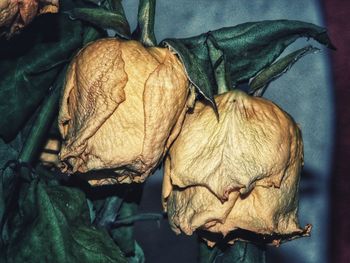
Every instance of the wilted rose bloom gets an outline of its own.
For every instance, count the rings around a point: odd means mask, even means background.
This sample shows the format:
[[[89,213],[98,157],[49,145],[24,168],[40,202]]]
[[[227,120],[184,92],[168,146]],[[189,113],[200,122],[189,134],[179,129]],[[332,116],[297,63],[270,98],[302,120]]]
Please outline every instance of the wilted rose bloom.
[[[177,233],[183,232],[190,235],[196,230],[205,230],[204,232],[220,233],[224,236],[236,229],[243,229],[260,234],[277,235],[275,242],[279,240],[279,235],[290,238],[294,236],[308,234],[310,226],[302,230],[298,224],[297,216],[299,175],[303,162],[303,146],[300,130],[291,117],[270,101],[260,98],[249,96],[240,91],[232,91],[215,97],[218,106],[219,116],[219,122],[210,107],[201,103],[197,103],[192,114],[188,114],[183,125],[182,131],[170,149],[165,164],[165,172],[163,184],[163,205],[168,214],[171,227]],[[244,239],[244,237],[235,236],[235,239]]]
[[[63,163],[63,170],[70,173],[102,170],[100,179],[99,173],[88,173],[96,176],[95,180],[90,180],[91,185],[104,184],[142,182],[153,171],[164,155],[168,148],[180,131],[189,101],[194,99],[189,94],[189,83],[183,67],[177,56],[168,49],[155,47],[147,48],[137,41],[123,41],[115,39],[103,39],[92,43],[83,48],[72,61],[66,79],[66,83],[59,113],[59,128],[64,140],[60,156]]]
[[[57,13],[59,4],[57,0],[0,0],[0,27],[1,31],[5,31],[5,34],[9,37],[20,30],[27,25],[33,20],[35,16],[46,13]]]

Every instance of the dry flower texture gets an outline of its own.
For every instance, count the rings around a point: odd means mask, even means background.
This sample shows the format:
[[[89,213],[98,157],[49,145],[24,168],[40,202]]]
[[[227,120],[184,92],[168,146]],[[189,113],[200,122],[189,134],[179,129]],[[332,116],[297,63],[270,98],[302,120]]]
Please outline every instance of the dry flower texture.
[[[33,20],[35,16],[46,13],[57,13],[58,11],[59,4],[58,0],[0,0],[0,28],[6,28],[7,33],[6,33],[8,37],[19,31]]]
[[[59,127],[64,140],[60,156],[63,163],[63,170],[70,173],[103,170],[107,169],[114,173],[106,173],[100,178],[96,178],[89,181],[93,185],[120,183],[142,182],[153,170],[179,132],[187,109],[187,101],[189,97],[189,84],[182,65],[178,58],[169,49],[156,47],[146,48],[140,43],[135,41],[123,41],[115,39],[102,39],[88,45],[79,52],[72,62],[66,78],[66,83],[59,115]]]
[[[233,91],[215,97],[220,116],[219,123],[211,108],[201,103],[197,103],[193,113],[186,117],[181,133],[171,148],[165,162],[165,174],[163,184],[163,205],[169,216],[169,220],[173,230],[178,233],[183,232],[190,235],[197,229],[207,230],[211,232],[226,235],[231,231],[237,229],[243,229],[262,234],[272,234],[293,236],[307,234],[309,227],[303,229],[299,227],[297,217],[299,173],[303,163],[303,146],[300,130],[291,117],[270,101],[261,98],[251,97],[240,91]]]

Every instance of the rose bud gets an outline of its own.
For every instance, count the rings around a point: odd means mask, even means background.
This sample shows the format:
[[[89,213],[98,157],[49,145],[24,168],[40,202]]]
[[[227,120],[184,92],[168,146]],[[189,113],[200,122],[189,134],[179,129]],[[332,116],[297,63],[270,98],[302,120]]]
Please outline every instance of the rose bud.
[[[183,125],[182,130],[170,149],[166,159],[163,186],[163,205],[168,214],[171,227],[177,233],[183,232],[190,235],[195,231],[216,233],[225,236],[233,234],[234,230],[241,229],[264,235],[277,235],[270,242],[278,243],[281,238],[291,238],[295,236],[306,235],[310,230],[308,225],[304,230],[299,227],[297,218],[299,173],[303,164],[303,146],[301,133],[297,125],[291,117],[272,102],[262,98],[252,97],[240,91],[231,91],[215,97],[219,113],[219,121],[210,107],[198,101],[192,114],[188,114]],[[242,236],[233,235],[235,239],[246,239]],[[207,239],[211,245],[215,242]]]
[[[26,26],[33,20],[35,16],[46,13],[57,13],[58,11],[59,4],[58,0],[0,0],[0,27],[3,32],[8,38],[19,31]]]
[[[80,51],[72,61],[66,77],[66,81],[59,114],[59,126],[61,134],[64,139],[60,155],[64,172],[73,173],[78,172],[82,173],[90,172],[90,183],[94,185],[103,184],[142,182],[156,167],[173,141],[180,131],[189,101],[193,99],[190,94],[189,83],[184,68],[177,56],[168,49],[155,47],[146,48],[141,43],[134,41],[124,41],[110,38],[99,40],[89,44]]]

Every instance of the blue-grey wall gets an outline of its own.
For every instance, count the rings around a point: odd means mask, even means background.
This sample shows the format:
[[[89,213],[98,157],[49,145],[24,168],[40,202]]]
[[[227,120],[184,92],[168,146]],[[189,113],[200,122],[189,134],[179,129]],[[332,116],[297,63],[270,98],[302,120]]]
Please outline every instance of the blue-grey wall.
[[[271,85],[265,95],[293,116],[300,125],[303,133],[305,154],[305,165],[301,183],[300,210],[300,218],[302,226],[309,222],[314,225],[311,237],[297,240],[284,244],[279,248],[270,248],[268,255],[268,262],[301,263],[325,263],[327,258],[328,204],[328,183],[330,176],[330,168],[333,132],[333,107],[332,90],[326,50],[322,47],[322,52],[308,56],[302,59],[286,74]],[[322,12],[319,1],[315,0],[222,0],[199,0],[195,1],[183,0],[172,1],[166,0],[158,0],[156,12],[156,34],[158,41],[170,37],[188,37],[222,27],[230,26],[249,21],[272,19],[292,19],[308,21],[323,26]],[[166,221],[158,225],[154,222],[137,224],[137,237],[145,251],[147,262],[155,263],[160,262],[195,262],[197,252],[196,241],[194,237],[176,236],[169,229]],[[145,191],[141,211],[150,212],[160,211],[161,170],[148,181]],[[123,0],[126,12],[133,28],[135,24],[138,0]],[[290,51],[306,44],[306,40],[297,41]]]

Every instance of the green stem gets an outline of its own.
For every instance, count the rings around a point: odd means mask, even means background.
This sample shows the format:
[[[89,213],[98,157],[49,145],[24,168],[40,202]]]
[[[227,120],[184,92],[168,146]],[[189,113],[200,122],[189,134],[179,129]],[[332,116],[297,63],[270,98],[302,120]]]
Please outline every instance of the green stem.
[[[143,214],[139,214],[123,218],[119,219],[116,221],[115,221],[113,225],[114,227],[122,225],[130,225],[136,222],[141,221],[162,220],[161,219],[165,218],[163,214],[155,213],[141,213]]]
[[[93,27],[90,27],[84,31],[83,42],[83,46],[84,46],[88,43],[95,40],[99,37],[100,37],[101,33],[97,29]]]
[[[116,243],[120,248],[125,255],[135,255],[135,246],[134,227],[130,219],[131,218],[135,217],[140,203],[143,189],[143,184],[131,184],[124,188],[125,192],[122,194],[123,198],[123,202],[120,208],[116,219],[111,226],[110,234]],[[123,223],[129,223],[127,224],[116,224],[114,223],[120,221],[119,217]],[[122,190],[118,193],[121,194]]]
[[[140,0],[139,2],[138,17],[138,24],[136,30],[133,32],[132,37],[137,40],[144,44],[146,46],[156,46],[157,44],[156,38],[154,32],[155,9],[156,4],[156,0]]]
[[[66,66],[60,73],[54,85],[53,86],[53,90],[49,96],[45,99],[43,103],[36,119],[32,127],[23,147],[18,159],[21,162],[31,164],[34,162],[42,146],[43,141],[46,137],[46,135],[58,110],[58,103],[60,91],[61,86],[62,86],[66,70]]]
[[[227,83],[229,83],[227,80],[227,76],[225,68],[225,60],[223,51],[220,48],[214,37],[209,33],[208,32],[207,40],[206,40],[210,61],[214,71],[214,76],[218,87],[217,94],[221,94],[226,92],[229,91],[229,87]]]

